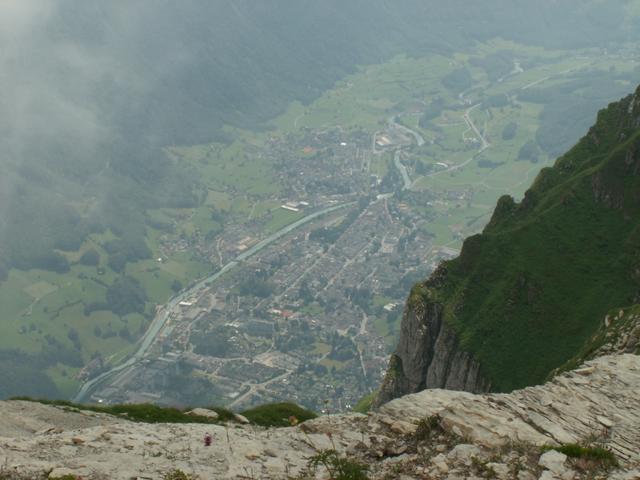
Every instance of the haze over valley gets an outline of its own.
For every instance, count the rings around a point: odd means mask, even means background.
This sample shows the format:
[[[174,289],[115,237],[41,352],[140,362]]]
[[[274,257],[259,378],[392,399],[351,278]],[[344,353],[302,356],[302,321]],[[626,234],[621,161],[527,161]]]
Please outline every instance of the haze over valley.
[[[0,397],[26,395],[98,403],[155,403],[173,405],[220,405],[241,408],[287,399],[319,412],[347,411],[379,387],[398,339],[403,307],[413,285],[429,276],[442,261],[458,257],[464,239],[483,230],[503,194],[521,199],[540,171],[573,146],[595,122],[598,110],[636,90],[639,77],[640,1],[418,1],[275,1],[89,2],[17,0],[0,5],[0,109]]]

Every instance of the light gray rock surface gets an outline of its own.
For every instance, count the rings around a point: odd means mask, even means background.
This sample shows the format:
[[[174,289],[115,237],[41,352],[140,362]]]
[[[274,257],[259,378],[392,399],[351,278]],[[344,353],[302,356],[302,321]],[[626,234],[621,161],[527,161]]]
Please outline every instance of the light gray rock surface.
[[[350,414],[323,417],[292,428],[264,429],[250,425],[144,424],[89,412],[72,412],[56,407],[24,402],[0,402],[0,472],[65,472],[91,479],[162,478],[168,472],[177,469],[201,479],[277,479],[294,478],[307,466],[309,458],[324,449],[332,449],[370,467],[370,478],[461,478],[485,478],[490,468],[501,478],[536,479],[545,475],[549,478],[564,478],[566,471],[575,472],[572,459],[565,460],[562,471],[555,468],[557,455],[548,453],[541,461],[539,445],[582,440],[597,434],[620,459],[622,470],[594,478],[635,478],[631,472],[640,467],[640,356],[622,355],[599,358],[587,364],[588,372],[566,374],[543,386],[525,389],[506,395],[483,395],[441,390],[424,391],[395,400],[370,415]],[[213,436],[213,446],[205,447],[202,440],[207,431]],[[588,478],[577,468],[575,479]],[[429,417],[437,418],[438,422],[424,422]]]
[[[213,420],[217,420],[219,417],[218,413],[212,410],[203,408],[196,408],[187,412],[187,415],[197,416],[209,418]]]
[[[476,395],[468,393],[439,390],[427,390],[400,398],[382,406],[380,412],[392,417],[401,415],[406,419],[419,419],[438,414],[448,428],[478,444],[488,446],[513,442],[524,442],[540,445],[577,442],[594,435],[606,436],[613,452],[624,461],[640,462],[640,394],[640,357],[628,354],[602,357],[587,363],[588,370],[579,372],[569,372],[542,386],[532,387],[506,394],[492,394]]]
[[[398,345],[391,357],[388,370],[374,403],[379,406],[395,398],[427,389],[440,388],[450,390],[459,390],[473,392],[487,392],[491,384],[482,376],[480,365],[469,353],[461,349],[455,331],[443,320],[443,309],[441,304],[428,298],[410,299],[404,309]],[[423,286],[428,291],[430,285],[439,285],[439,270]]]

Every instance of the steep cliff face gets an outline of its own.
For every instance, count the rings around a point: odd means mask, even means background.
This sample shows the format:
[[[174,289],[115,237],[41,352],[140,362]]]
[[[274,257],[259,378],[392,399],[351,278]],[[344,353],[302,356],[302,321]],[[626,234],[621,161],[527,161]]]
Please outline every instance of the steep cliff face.
[[[458,258],[444,263],[429,280],[414,287],[407,303],[402,323],[400,340],[376,403],[380,404],[391,399],[427,388],[444,388],[477,391],[491,390],[505,392],[542,382],[556,369],[570,362],[592,346],[592,338],[598,331],[605,316],[613,309],[640,302],[640,99],[639,88],[635,94],[610,105],[599,113],[596,123],[576,146],[558,159],[553,167],[543,169],[520,203],[507,196],[500,199],[491,220],[483,232],[467,239]]]
[[[436,300],[430,298],[430,288],[437,286],[442,277],[443,267],[430,280],[415,287],[403,313],[399,343],[390,360],[390,366],[375,402],[377,406],[404,395],[431,388],[441,388],[451,390],[461,390],[475,393],[489,391],[490,383],[481,376],[480,365],[468,352],[461,350],[456,333],[443,319],[443,305]]]

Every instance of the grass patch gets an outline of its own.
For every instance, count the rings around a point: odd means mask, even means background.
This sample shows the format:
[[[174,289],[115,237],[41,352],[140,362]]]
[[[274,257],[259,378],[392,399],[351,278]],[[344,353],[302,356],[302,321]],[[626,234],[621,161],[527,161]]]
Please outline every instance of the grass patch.
[[[543,448],[543,451],[555,450],[571,458],[576,459],[586,460],[606,469],[618,467],[619,463],[614,454],[609,450],[605,448],[596,446],[583,446],[576,444],[565,444],[560,446],[547,446]]]
[[[378,391],[374,391],[360,399],[357,403],[353,408],[354,412],[365,414],[370,410],[375,399],[377,392]]]
[[[193,480],[196,478],[180,470],[176,469],[168,472],[163,475],[163,480]]]
[[[418,426],[414,435],[415,441],[418,443],[424,442],[431,439],[434,435],[438,435],[444,432],[442,427],[441,420],[440,416],[436,415],[431,416],[420,420]]]
[[[259,406],[242,412],[242,415],[246,417],[251,423],[265,427],[286,427],[299,422],[303,422],[312,419],[317,418],[317,414],[292,403],[283,402]],[[292,417],[296,417],[294,421]]]
[[[295,222],[295,221],[299,220],[305,216],[305,212],[292,212],[279,208],[271,212],[271,218],[266,222],[265,227],[265,231],[268,233],[274,233],[280,230],[290,224]]]
[[[188,409],[183,410],[171,407],[164,407],[148,404],[127,404],[107,406],[76,404],[68,401],[58,400],[34,399],[27,397],[15,397],[10,400],[17,400],[34,402],[48,405],[59,406],[74,411],[85,410],[112,415],[125,418],[130,421],[144,423],[200,423],[207,424],[218,423],[222,420],[224,415],[224,420],[233,420],[233,414],[226,415],[227,410],[221,409],[213,409],[221,416],[217,421],[207,417],[186,414]],[[218,410],[226,413],[222,416]]]
[[[342,457],[334,450],[323,450],[318,453],[309,459],[308,467],[311,472],[315,473],[319,467],[323,467],[328,472],[330,480],[366,480],[369,478],[367,474],[368,466],[359,463],[346,457]]]
[[[171,407],[165,407],[149,404],[92,405],[88,404],[78,404],[63,400],[34,399],[30,397],[14,397],[9,400],[26,401],[61,407],[73,411],[84,410],[108,414],[124,418],[131,421],[143,423],[191,423],[214,424],[236,422],[234,414],[231,410],[221,407],[206,407],[219,415],[215,421],[209,417],[186,414],[191,408],[180,409]],[[315,413],[305,409],[295,404],[283,402],[258,406],[240,413],[253,424],[266,427],[280,427],[291,426],[293,416],[296,424],[318,417]]]

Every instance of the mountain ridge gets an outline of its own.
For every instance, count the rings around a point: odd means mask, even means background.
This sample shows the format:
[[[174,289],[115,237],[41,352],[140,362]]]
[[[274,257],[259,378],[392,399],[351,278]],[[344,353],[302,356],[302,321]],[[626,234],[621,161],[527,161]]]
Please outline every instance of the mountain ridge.
[[[460,256],[441,265],[430,279],[415,286],[405,308],[399,342],[377,403],[425,388],[451,387],[476,391],[488,390],[507,391],[544,381],[552,370],[561,366],[585,347],[607,313],[613,309],[632,305],[640,300],[640,228],[634,220],[640,212],[640,87],[635,93],[601,111],[595,124],[577,145],[558,159],[553,167],[543,169],[520,203],[507,196],[500,198],[490,221],[482,233],[465,240]],[[454,360],[462,355],[471,358],[469,368],[458,373]],[[425,339],[437,348],[429,353],[421,343]],[[451,376],[434,376],[433,371],[451,372]],[[473,371],[472,381],[465,385],[464,376]],[[456,339],[438,342],[438,337],[452,336]],[[412,340],[413,332],[421,332],[422,337]]]

